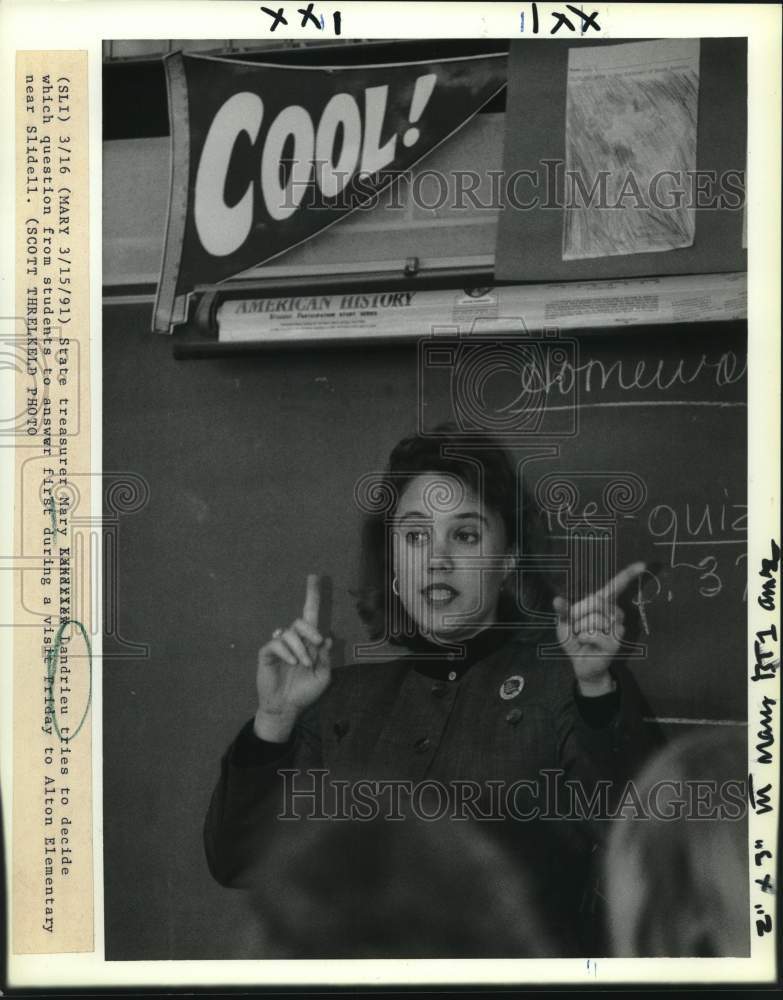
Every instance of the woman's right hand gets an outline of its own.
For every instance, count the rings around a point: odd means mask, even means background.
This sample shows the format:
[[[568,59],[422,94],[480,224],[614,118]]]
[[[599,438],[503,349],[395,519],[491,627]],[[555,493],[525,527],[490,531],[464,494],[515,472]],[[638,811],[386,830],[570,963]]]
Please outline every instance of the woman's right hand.
[[[302,616],[294,621],[287,629],[278,631],[259,651],[256,680],[259,703],[254,722],[254,732],[260,738],[270,742],[284,742],[288,740],[299,715],[319,698],[330,683],[331,675],[330,653],[332,644],[331,638],[324,639],[318,631],[318,619],[320,604],[320,587],[318,575],[308,575],[306,595]]]

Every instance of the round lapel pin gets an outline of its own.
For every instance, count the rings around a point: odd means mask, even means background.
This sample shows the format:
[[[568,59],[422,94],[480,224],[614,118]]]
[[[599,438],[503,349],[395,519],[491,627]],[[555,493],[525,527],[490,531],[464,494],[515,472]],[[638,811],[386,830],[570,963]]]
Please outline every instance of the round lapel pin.
[[[500,688],[499,694],[502,700],[510,700],[518,696],[521,692],[524,686],[524,678],[519,675],[512,675],[505,679]]]

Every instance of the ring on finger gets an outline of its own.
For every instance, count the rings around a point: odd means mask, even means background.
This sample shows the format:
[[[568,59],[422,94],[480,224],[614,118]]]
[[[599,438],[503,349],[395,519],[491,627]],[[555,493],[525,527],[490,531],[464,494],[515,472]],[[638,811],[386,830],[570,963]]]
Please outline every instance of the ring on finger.
[[[272,639],[278,639],[283,635],[284,629],[278,626],[272,633]]]

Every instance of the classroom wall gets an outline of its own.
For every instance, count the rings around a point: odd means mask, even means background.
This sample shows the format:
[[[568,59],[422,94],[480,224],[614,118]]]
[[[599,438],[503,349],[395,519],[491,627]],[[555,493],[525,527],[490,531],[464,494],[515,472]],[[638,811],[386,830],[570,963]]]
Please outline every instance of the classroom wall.
[[[307,572],[329,573],[333,583],[333,628],[338,656],[348,661],[362,636],[351,593],[358,581],[360,514],[352,498],[356,480],[382,468],[392,446],[424,416],[429,427],[453,415],[449,371],[428,371],[422,386],[416,346],[305,351],[183,362],[172,359],[172,338],[151,335],[151,298],[106,306],[103,327],[103,464],[107,482],[144,481],[149,499],[117,518],[105,618],[117,627],[103,642],[105,947],[109,960],[261,957],[243,895],[217,886],[208,875],[201,840],[201,828],[222,752],[253,711],[256,651],[274,629],[299,614]],[[531,491],[559,476],[579,485],[578,511],[600,506],[609,480],[642,483],[615,520],[615,566],[643,558],[652,569],[627,596],[630,638],[643,652],[627,659],[655,717],[671,736],[711,726],[743,727],[746,717],[745,630],[746,385],[743,376],[746,333],[743,325],[694,325],[587,333],[576,339],[578,409],[553,386],[550,416],[578,414],[577,434],[560,434],[557,421],[532,443],[544,451],[523,466]],[[416,209],[408,198],[401,212],[361,211],[263,269],[265,274],[344,270],[387,262],[398,272],[406,258],[477,265],[494,263],[499,213]],[[103,169],[103,285],[113,294],[152,287],[158,281],[169,184],[169,142],[161,130],[132,136],[121,128],[106,134]],[[505,115],[497,110],[478,115],[418,168],[488,173],[503,166]],[[704,78],[699,144],[721,148],[727,87],[735,108],[744,109],[744,63],[723,59],[721,39],[702,44]],[[517,136],[537,160],[545,148],[530,139],[534,125],[553,143],[562,135],[562,104],[563,46],[558,80],[530,64],[540,90],[524,101],[531,118]],[[545,269],[544,241],[532,235],[517,244]],[[567,527],[552,513],[552,547],[567,555]],[[136,127],[150,117],[147,99],[121,112]],[[744,266],[737,212],[731,245]],[[561,254],[559,223],[546,253]],[[744,123],[727,138],[742,147]],[[530,458],[530,447],[514,450],[519,462]],[[544,280],[577,272],[549,269]],[[117,108],[106,85],[103,107]]]

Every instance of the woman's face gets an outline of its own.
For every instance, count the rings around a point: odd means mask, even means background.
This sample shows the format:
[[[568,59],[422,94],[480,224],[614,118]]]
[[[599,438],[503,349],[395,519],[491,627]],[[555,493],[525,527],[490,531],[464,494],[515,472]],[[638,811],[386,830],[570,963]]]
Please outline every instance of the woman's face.
[[[394,569],[401,603],[422,634],[430,638],[454,641],[469,637],[496,620],[501,587],[513,564],[502,519],[496,511],[481,504],[477,495],[455,476],[443,473],[423,473],[411,480],[398,501],[393,524]]]

